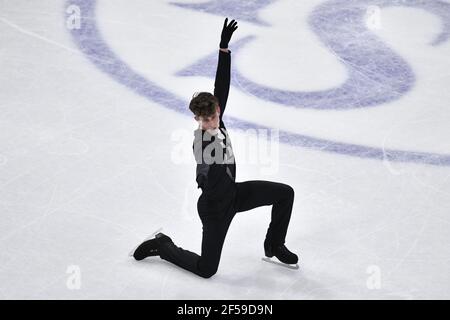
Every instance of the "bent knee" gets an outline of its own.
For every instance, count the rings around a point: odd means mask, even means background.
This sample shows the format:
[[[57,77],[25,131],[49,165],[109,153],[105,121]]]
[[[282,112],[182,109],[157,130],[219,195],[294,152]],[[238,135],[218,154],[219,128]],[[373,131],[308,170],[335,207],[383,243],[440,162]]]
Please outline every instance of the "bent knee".
[[[216,272],[211,272],[213,273],[204,273],[200,274],[201,277],[207,279],[211,278],[212,276],[216,274]]]
[[[295,194],[294,190],[290,185],[284,184],[285,189],[285,193],[287,197],[292,198],[294,198]]]
[[[210,267],[203,270],[198,274],[202,277],[205,278],[210,278],[217,273],[218,268],[216,267]]]

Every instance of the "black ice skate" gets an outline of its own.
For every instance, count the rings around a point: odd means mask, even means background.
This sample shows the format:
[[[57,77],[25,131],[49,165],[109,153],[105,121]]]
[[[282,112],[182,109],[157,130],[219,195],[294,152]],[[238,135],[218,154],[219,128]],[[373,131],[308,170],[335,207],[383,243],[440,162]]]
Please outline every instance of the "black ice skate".
[[[157,233],[153,239],[146,240],[135,249],[133,255],[134,258],[139,261],[144,259],[150,256],[159,256],[160,254],[159,249],[162,244],[168,242],[172,242],[171,238],[164,234],[160,232],[158,233]]]
[[[290,252],[284,244],[283,245],[275,246],[271,245],[265,241],[264,244],[265,256],[267,256],[262,258],[263,262],[264,261],[276,264],[289,268],[294,269],[299,269],[298,261],[298,257],[295,253]],[[278,260],[270,259],[275,256]]]
[[[161,233],[159,232],[163,229],[161,228],[154,232],[148,237],[139,245],[129,252],[129,256],[133,257],[137,260],[141,260],[147,257],[151,256],[155,256],[159,255],[158,246],[156,239],[158,236],[158,238],[164,236],[168,238],[168,237]]]
[[[140,244],[136,249],[133,254],[134,258],[139,261],[151,256],[157,256],[159,255],[158,244],[156,238],[148,240],[147,240]]]

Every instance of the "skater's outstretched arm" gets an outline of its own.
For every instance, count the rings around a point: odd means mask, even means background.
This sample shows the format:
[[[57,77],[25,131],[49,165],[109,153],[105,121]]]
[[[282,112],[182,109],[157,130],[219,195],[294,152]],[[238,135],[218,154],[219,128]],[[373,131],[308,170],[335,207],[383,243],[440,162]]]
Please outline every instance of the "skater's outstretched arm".
[[[219,102],[220,110],[220,121],[222,121],[222,117],[224,113],[228,97],[230,86],[231,58],[231,52],[228,48],[228,44],[234,31],[238,28],[237,23],[234,19],[227,25],[228,18],[226,18],[223,27],[221,35],[220,49],[218,59],[218,64],[216,72],[215,82],[214,87],[214,96],[218,98]]]

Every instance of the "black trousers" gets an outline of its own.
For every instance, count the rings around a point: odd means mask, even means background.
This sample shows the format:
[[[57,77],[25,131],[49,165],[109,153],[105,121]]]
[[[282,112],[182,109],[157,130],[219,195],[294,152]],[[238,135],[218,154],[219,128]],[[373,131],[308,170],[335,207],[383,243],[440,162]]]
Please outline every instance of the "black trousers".
[[[272,205],[271,216],[271,221],[266,234],[266,240],[272,244],[284,244],[293,206],[294,196],[294,189],[287,184],[258,180],[247,181],[235,183],[235,188],[226,198],[214,201],[206,199],[202,194],[199,198],[197,204],[198,212],[203,225],[202,247],[200,255],[177,246],[172,241],[165,244],[159,249],[161,258],[205,278],[209,278],[217,272],[224,242],[230,224],[236,213],[245,211],[262,206]]]

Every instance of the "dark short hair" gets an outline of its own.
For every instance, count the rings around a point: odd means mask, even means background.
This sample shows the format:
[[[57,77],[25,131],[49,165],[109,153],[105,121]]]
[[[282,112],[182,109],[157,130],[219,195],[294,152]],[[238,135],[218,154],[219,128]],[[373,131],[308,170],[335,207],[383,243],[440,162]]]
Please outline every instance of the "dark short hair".
[[[189,106],[189,108],[196,116],[209,117],[215,114],[216,107],[218,104],[218,99],[212,94],[208,92],[195,92]]]

